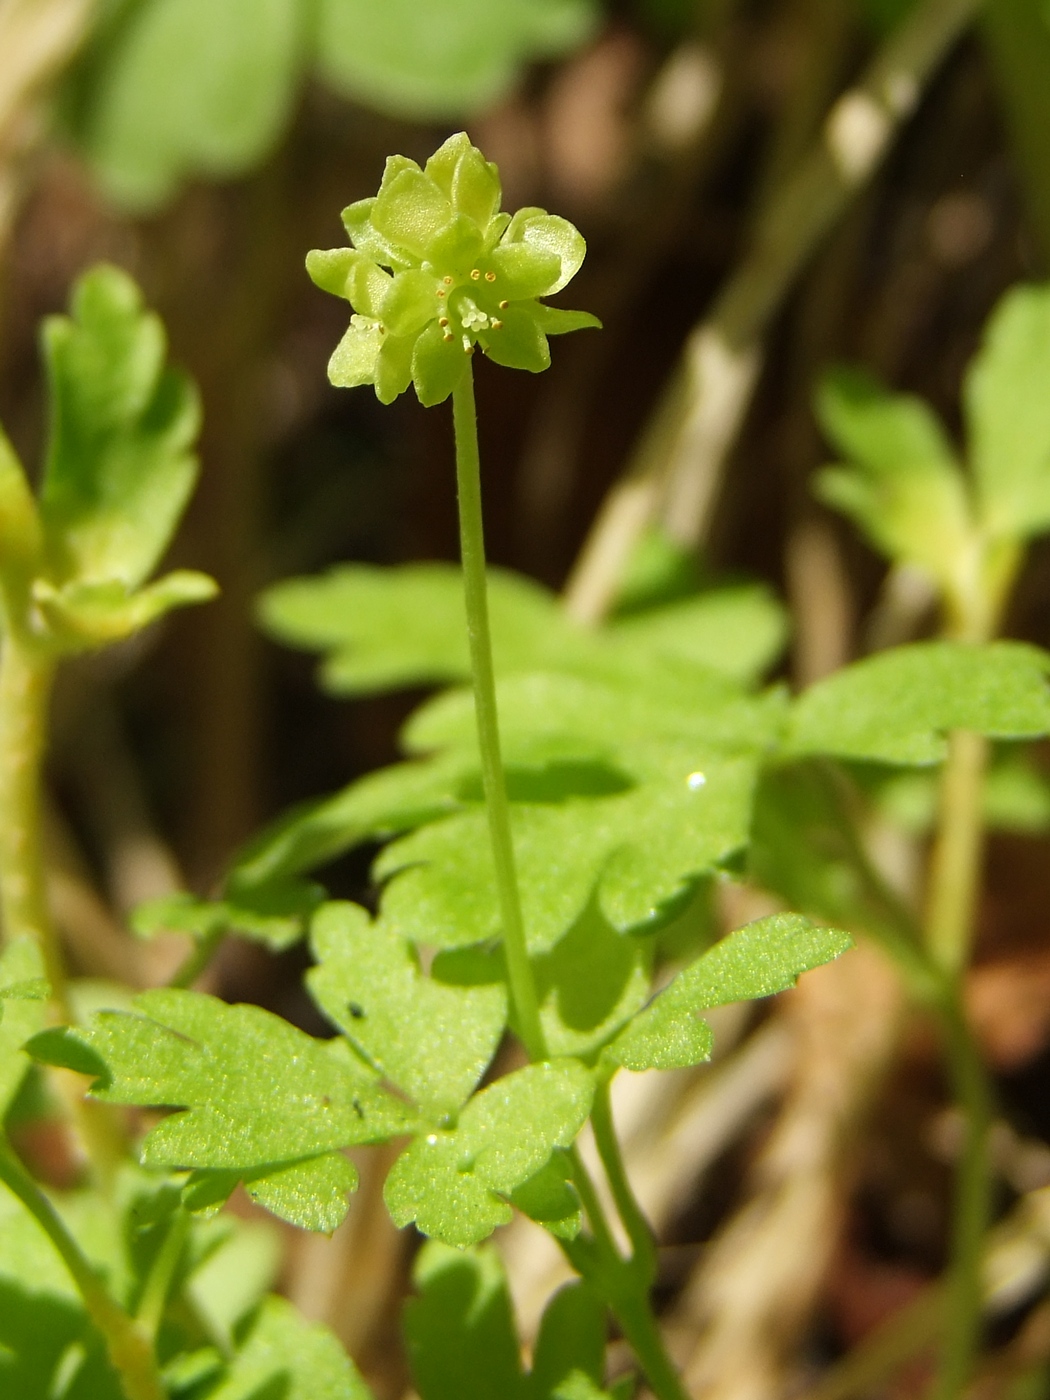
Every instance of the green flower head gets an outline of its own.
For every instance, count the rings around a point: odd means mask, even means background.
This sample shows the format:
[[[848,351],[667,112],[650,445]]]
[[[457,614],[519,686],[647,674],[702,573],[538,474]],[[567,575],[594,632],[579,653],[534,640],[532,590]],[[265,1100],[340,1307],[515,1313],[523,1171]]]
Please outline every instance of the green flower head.
[[[446,400],[459,381],[476,346],[499,365],[539,372],[551,363],[547,336],[601,325],[591,314],[547,307],[537,299],[560,291],[578,271],[586,251],[584,239],[572,224],[539,208],[523,208],[513,216],[499,211],[502,193],[497,167],[486,159],[463,132],[450,137],[423,167],[402,156],[389,157],[378,195],[352,204],[342,214],[352,247],[309,253],[306,267],[316,285],[348,300],[356,314],[328,364],[331,383],[346,388],[372,383],[381,402],[390,403],[413,383],[420,402],[428,407]]]

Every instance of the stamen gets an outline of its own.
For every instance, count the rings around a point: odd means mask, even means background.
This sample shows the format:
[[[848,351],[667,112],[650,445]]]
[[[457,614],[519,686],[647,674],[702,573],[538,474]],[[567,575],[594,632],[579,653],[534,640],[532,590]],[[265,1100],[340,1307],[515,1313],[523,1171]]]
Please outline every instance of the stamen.
[[[472,280],[476,281],[480,279],[482,275],[480,269],[476,268],[470,272],[470,276]]]
[[[499,307],[502,311],[508,309],[509,305],[509,300],[501,300],[499,303]]]
[[[442,279],[446,287],[453,285],[453,278],[447,275]]]
[[[494,271],[489,271],[485,273],[485,280],[491,283],[496,280],[496,275]]]
[[[496,319],[491,320],[491,330],[498,330],[502,329],[503,325],[502,320]]]

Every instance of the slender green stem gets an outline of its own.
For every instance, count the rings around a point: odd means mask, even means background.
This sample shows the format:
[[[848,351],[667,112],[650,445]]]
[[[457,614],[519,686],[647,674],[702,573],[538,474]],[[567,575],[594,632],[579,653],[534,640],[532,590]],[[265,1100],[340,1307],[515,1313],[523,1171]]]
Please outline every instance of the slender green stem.
[[[453,394],[461,554],[479,746],[511,998],[521,1038],[532,1060],[545,1059],[546,1053],[535,983],[528,954],[517,879],[508,801],[501,755],[488,610],[478,441],[472,369],[469,363]]]
[[[987,761],[987,741],[971,731],[957,731],[950,734],[948,755],[941,781],[937,832],[931,860],[925,926],[927,946],[932,960],[951,977],[958,976],[968,964],[973,935],[983,844],[982,792]]]
[[[195,945],[180,965],[167,985],[172,988],[185,989],[191,987],[209,965],[227,934],[223,927],[206,933]]]
[[[636,1266],[635,1259],[626,1260],[620,1255],[596,1190],[579,1152],[574,1148],[571,1153],[573,1180],[586,1213],[593,1237],[593,1250],[580,1249],[581,1241],[563,1241],[562,1246],[570,1262],[603,1298],[635,1353],[652,1390],[659,1400],[688,1400],[687,1394],[665,1347],[649,1298],[650,1281]]]
[[[963,1394],[971,1378],[980,1344],[983,1293],[982,1266],[984,1241],[990,1219],[991,1193],[989,1142],[992,1123],[992,1096],[985,1068],[965,1018],[965,1013],[957,988],[942,1013],[955,1096],[964,1116],[965,1140],[956,1173],[952,1214],[951,1256],[941,1353],[935,1391],[938,1400],[954,1400]]]
[[[54,671],[54,660],[32,649],[10,628],[4,638],[0,658],[0,879],[0,905],[4,934],[9,939],[27,934],[39,942],[53,998],[66,1021],[70,1021],[64,965],[48,907],[42,854],[40,772],[45,745],[48,710]]]
[[[175,1211],[166,1236],[159,1250],[148,1275],[136,1316],[136,1320],[152,1340],[156,1338],[176,1273],[189,1233],[189,1216],[186,1210],[180,1207]]]
[[[633,1251],[633,1261],[646,1287],[652,1286],[657,1270],[656,1248],[651,1228],[633,1192],[626,1170],[616,1133],[611,1108],[610,1079],[604,1078],[599,1081],[592,1107],[591,1120],[597,1146],[620,1218],[629,1236]]]
[[[47,1198],[4,1143],[0,1141],[0,1179],[22,1203],[42,1228],[65,1264],[82,1298],[89,1316],[104,1337],[111,1362],[119,1375],[126,1400],[165,1400],[165,1392],[160,1380],[150,1340],[109,1294],[103,1282]]]

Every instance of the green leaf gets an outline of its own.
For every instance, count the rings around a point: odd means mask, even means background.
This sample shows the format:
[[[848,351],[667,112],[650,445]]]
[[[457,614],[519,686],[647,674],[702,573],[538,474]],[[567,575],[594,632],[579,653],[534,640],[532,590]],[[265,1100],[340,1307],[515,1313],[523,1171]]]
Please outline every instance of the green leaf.
[[[582,1226],[582,1213],[580,1200],[571,1182],[572,1168],[566,1152],[559,1150],[553,1154],[546,1165],[510,1194],[513,1206],[534,1221],[542,1225],[557,1238],[570,1240],[576,1238]]]
[[[227,931],[262,943],[274,951],[283,951],[304,936],[309,918],[324,899],[324,889],[311,882],[293,879],[281,879],[240,889],[234,880],[225,899],[205,902],[183,892],[146,902],[136,908],[131,919],[133,931],[140,937],[151,938],[162,932],[181,932],[201,941]]]
[[[216,1390],[207,1392],[207,1400],[278,1400],[373,1400],[369,1391],[336,1337],[320,1324],[307,1322],[288,1301],[272,1296],[263,1303],[230,1367],[228,1376]]]
[[[72,319],[53,317],[45,325],[45,345],[51,396],[51,436],[40,500],[47,550],[56,585],[72,582],[137,588],[153,570],[167,546],[192,489],[198,468],[190,450],[199,425],[198,401],[188,380],[165,367],[165,337],[159,319],[143,310],[139,291],[126,273],[102,265],[85,275],[74,290]],[[164,606],[195,598],[165,599]]]
[[[29,1060],[21,1048],[43,1025],[46,1012],[45,998],[49,995],[39,945],[31,937],[21,937],[11,941],[0,955],[0,1120],[5,1115],[29,1067]]]
[[[772,995],[793,985],[801,973],[834,959],[853,945],[850,936],[841,930],[817,927],[798,914],[780,914],[756,921],[726,937],[677,976],[617,1038],[606,1053],[616,1063],[632,1070],[682,1068],[709,1057],[712,1041],[710,1029],[696,1018],[698,1012],[715,1006]]]
[[[196,175],[225,178],[247,171],[271,151],[290,118],[300,69],[305,57],[306,9],[298,0],[226,0],[217,6],[206,0],[146,0],[119,8],[114,22],[101,26],[74,73],[71,112],[74,134],[109,197],[132,211],[148,211],[172,197],[181,181]]]
[[[336,1177],[349,1190],[350,1173],[342,1158],[318,1166],[314,1162],[355,1143],[381,1141],[411,1128],[412,1119],[402,1105],[379,1087],[370,1071],[350,1053],[345,1043],[315,1041],[280,1018],[253,1006],[229,1006],[208,995],[181,991],[153,991],[136,998],[136,1014],[101,1012],[81,1038],[106,1062],[108,1076],[92,1090],[104,1102],[182,1109],[154,1126],[142,1145],[142,1161],[148,1166],[226,1173],[250,1179],[252,1190],[265,1195],[264,1179],[296,1169],[273,1184],[271,1196],[295,1213],[284,1216],[308,1228],[332,1228],[346,1212],[341,1195],[333,1203],[327,1188]]]
[[[760,585],[745,585],[712,589],[656,608],[648,608],[611,621],[605,635],[627,657],[635,657],[640,667],[651,657],[675,659],[712,669],[746,684],[761,676],[781,655],[789,633],[786,611],[767,587]]]
[[[528,1388],[529,1400],[547,1400],[559,1393],[559,1389],[574,1375],[588,1378],[594,1390],[600,1393],[605,1366],[606,1325],[604,1303],[584,1281],[563,1286],[555,1293],[545,1308],[533,1354],[533,1365]]]
[[[523,64],[535,57],[552,56],[583,42],[597,18],[593,0],[505,0],[497,7],[480,0],[432,0],[424,7],[400,0],[379,7],[366,0],[321,0],[318,34],[318,60],[322,76],[338,91],[393,115],[432,119],[456,117],[484,109],[509,90]]]
[[[1045,390],[1050,377],[1050,285],[1015,287],[1001,300],[986,327],[982,346],[967,375],[964,398],[973,467],[984,521],[994,535],[1022,539],[1050,528],[1050,397]]]
[[[173,609],[207,601],[216,596],[219,588],[209,576],[193,571],[176,571],[131,594],[127,585],[120,581],[88,582],[72,581],[57,590],[39,578],[33,586],[33,598],[39,613],[45,618],[51,633],[69,651],[100,647],[125,638],[145,628]]]
[[[570,1146],[588,1114],[593,1090],[592,1076],[578,1061],[563,1060],[527,1066],[497,1081],[468,1101],[453,1131],[436,1131],[417,1137],[393,1167],[386,1182],[385,1199],[395,1223],[401,1227],[414,1221],[422,1232],[459,1247],[478,1243],[512,1216],[506,1198],[544,1166],[556,1148]]]
[[[307,975],[308,986],[319,1006],[377,1068],[436,1120],[457,1111],[469,1096],[492,1059],[506,1023],[507,993],[502,980],[455,982],[448,958],[424,977],[413,950],[382,923],[373,924],[364,910],[350,903],[327,904],[314,919],[311,944],[319,965]]]
[[[842,370],[824,377],[816,406],[825,433],[847,458],[848,466],[823,471],[818,478],[818,493],[824,501],[850,516],[879,549],[895,561],[921,567],[945,588],[956,589],[962,572],[971,566],[976,532],[967,484],[944,428],[923,401],[913,396],[891,395],[861,372]]]
[[[403,1322],[411,1373],[421,1400],[524,1400],[525,1393],[509,1293],[502,1261],[493,1247],[460,1251],[432,1239],[419,1251],[412,1275],[419,1294],[405,1304]]]
[[[550,675],[515,678],[499,686],[500,711],[526,931],[534,954],[550,949],[583,912],[597,887],[597,905],[612,927],[622,932],[656,927],[687,897],[696,878],[726,861],[746,844],[757,757],[780,723],[777,701],[747,701],[733,688],[706,673],[685,672],[673,677],[657,674],[660,693]],[[395,876],[383,896],[384,917],[406,938],[436,946],[460,946],[499,937],[500,919],[480,791],[463,786],[461,795],[478,799],[458,814],[413,832],[385,849],[374,868],[380,878]],[[406,733],[411,747],[459,746],[472,753],[476,743],[470,697],[457,694],[440,698],[417,715]],[[678,679],[680,693],[663,683]]]
[[[0,424],[0,570],[7,588],[21,580],[23,586],[37,570],[42,546],[42,529],[36,503],[22,466]]]
[[[532,959],[545,1041],[550,1054],[589,1057],[644,1005],[649,993],[653,951],[651,939],[617,932],[592,902],[550,951]]]
[[[266,632],[287,644],[327,653],[321,683],[333,693],[351,695],[385,689],[470,679],[470,668],[461,574],[458,567],[445,564],[416,564],[384,569],[366,565],[342,565],[319,577],[288,580],[267,590],[260,599],[258,615]],[[489,599],[497,669],[504,672],[535,667],[547,653],[549,628],[556,626],[556,600],[543,586],[503,570],[489,570]]]
[[[950,642],[930,642],[901,647],[855,663],[807,690],[793,706],[787,742],[789,753],[820,754],[900,765],[922,765],[940,762],[946,754],[945,734],[954,729],[969,729],[993,738],[1034,738],[1050,733],[1050,693],[1046,679],[1050,661],[1044,651],[1015,642],[998,642],[983,647]]]

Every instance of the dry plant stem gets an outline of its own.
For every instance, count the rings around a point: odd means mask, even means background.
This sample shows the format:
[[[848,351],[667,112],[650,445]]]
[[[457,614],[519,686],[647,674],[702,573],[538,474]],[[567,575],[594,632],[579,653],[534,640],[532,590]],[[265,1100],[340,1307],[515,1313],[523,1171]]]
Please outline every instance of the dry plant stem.
[[[480,464],[472,368],[469,361],[453,395],[461,556],[479,746],[511,999],[523,1042],[532,1060],[543,1060],[546,1055],[535,982],[528,954],[517,879],[509,807],[501,755],[488,608],[480,476]]]
[[[614,487],[601,510],[567,587],[567,609],[582,622],[597,623],[613,603],[633,547],[645,526],[657,518],[683,544],[694,545],[702,538],[717,491],[720,473],[746,412],[760,367],[762,340],[777,311],[819,244],[878,167],[898,130],[913,112],[927,81],[980,8],[980,0],[923,0],[878,53],[860,83],[834,103],[817,142],[761,214],[750,251],[704,321],[690,334],[679,366],[664,391],[623,480]]]
[[[115,1301],[47,1198],[10,1152],[6,1144],[0,1141],[0,1179],[22,1203],[41,1227],[64,1262],[81,1296],[90,1317],[105,1339],[110,1360],[119,1376],[126,1400],[166,1400],[149,1337]]]
[[[39,943],[52,996],[65,1022],[70,1022],[63,961],[48,908],[42,855],[40,771],[46,740],[46,726],[55,664],[22,640],[13,628],[9,628],[0,653],[0,813],[0,907],[6,939],[29,935]]]

